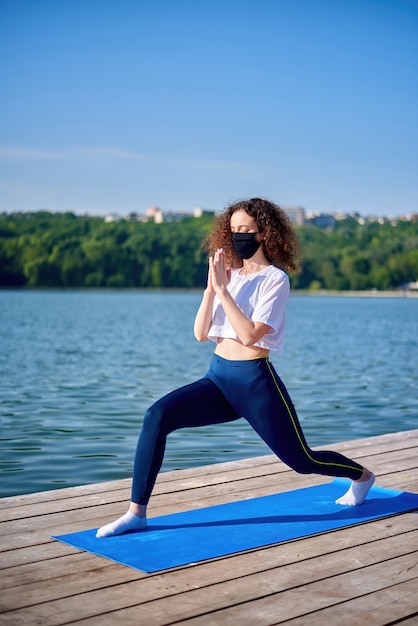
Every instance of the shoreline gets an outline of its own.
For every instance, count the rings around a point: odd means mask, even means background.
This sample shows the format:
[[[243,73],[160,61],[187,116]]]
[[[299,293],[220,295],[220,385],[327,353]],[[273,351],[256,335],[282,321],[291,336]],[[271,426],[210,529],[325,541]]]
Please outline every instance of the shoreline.
[[[108,292],[120,293],[127,292],[159,293],[164,292],[172,292],[201,293],[204,288],[192,287],[188,288],[182,287],[62,287],[58,286],[54,287],[45,286],[33,287],[21,286],[23,287],[0,286],[0,292],[4,292],[8,291],[15,292]],[[291,288],[291,296],[351,297],[378,298],[418,298],[418,290],[404,290],[400,289],[384,290],[376,290],[372,289],[366,290],[330,290],[322,289],[316,290]]]
[[[406,290],[387,290],[383,291],[375,290],[357,290],[349,291],[325,290],[316,290],[292,289],[291,294],[294,296],[317,296],[330,297],[334,296],[347,297],[383,298],[418,298],[418,291]]]

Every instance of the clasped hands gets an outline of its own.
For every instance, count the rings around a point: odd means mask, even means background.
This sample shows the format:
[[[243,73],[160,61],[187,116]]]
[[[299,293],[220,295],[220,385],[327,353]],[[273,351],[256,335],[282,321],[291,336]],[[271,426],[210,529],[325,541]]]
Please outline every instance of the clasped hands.
[[[208,289],[219,294],[226,288],[230,281],[231,269],[227,266],[225,252],[222,248],[216,250],[214,255],[209,258],[208,285]]]

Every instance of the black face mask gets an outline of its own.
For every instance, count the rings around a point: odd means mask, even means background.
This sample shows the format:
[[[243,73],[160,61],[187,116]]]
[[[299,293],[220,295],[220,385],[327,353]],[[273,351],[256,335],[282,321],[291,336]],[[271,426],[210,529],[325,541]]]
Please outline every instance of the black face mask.
[[[256,236],[259,233],[232,233],[232,243],[234,250],[239,257],[243,259],[248,259],[252,257],[256,252],[260,246],[261,242],[257,241]]]

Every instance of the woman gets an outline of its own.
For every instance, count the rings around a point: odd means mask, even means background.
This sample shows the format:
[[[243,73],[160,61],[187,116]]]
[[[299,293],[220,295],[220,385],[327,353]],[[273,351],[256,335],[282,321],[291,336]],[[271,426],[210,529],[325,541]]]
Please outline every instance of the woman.
[[[167,435],[175,429],[221,423],[244,417],[264,441],[281,460],[299,473],[314,473],[352,479],[351,488],[336,502],[345,505],[357,505],[363,502],[374,481],[373,473],[335,451],[311,451],[304,437],[292,402],[281,380],[269,360],[269,351],[281,351],[284,339],[285,309],[289,294],[289,279],[284,270],[295,270],[298,247],[293,228],[286,214],[277,206],[266,200],[257,198],[232,204],[218,219],[207,243],[210,254],[207,285],[194,324],[195,337],[199,341],[210,339],[217,343],[209,370],[202,379],[170,393],[155,403],[146,413],[135,457],[131,502],[128,513],[97,531],[98,538],[146,528],[146,507],[162,463]]]

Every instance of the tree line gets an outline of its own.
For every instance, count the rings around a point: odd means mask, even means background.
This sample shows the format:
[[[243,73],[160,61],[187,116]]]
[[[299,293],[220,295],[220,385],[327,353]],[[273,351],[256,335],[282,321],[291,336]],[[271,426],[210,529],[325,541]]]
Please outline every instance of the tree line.
[[[150,287],[201,288],[206,284],[207,260],[201,246],[212,225],[213,213],[205,213],[199,218],[190,217],[177,222],[154,223],[123,220],[108,223],[101,217],[39,211],[31,213],[0,213],[0,287],[107,287],[146,288]],[[418,221],[411,221],[359,223],[354,219],[348,217],[337,222],[333,229],[327,230],[311,225],[296,227],[302,253],[302,271],[291,278],[293,289],[361,290],[398,288],[401,284],[418,280]]]

